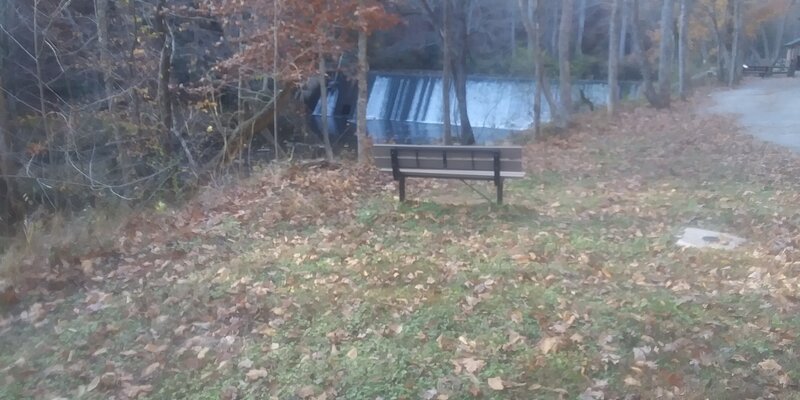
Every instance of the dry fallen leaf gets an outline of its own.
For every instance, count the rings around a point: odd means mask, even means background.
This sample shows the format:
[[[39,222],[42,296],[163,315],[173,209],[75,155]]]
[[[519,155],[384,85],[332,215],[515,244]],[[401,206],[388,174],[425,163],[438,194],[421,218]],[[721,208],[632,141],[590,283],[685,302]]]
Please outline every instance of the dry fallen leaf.
[[[203,359],[205,358],[207,354],[210,349],[208,347],[204,347],[200,349],[197,354],[197,358],[202,360]]]
[[[144,378],[148,377],[161,367],[161,364],[158,362],[156,362],[151,364],[142,371],[141,377]]]
[[[350,349],[346,355],[350,360],[354,359],[358,357],[358,352],[357,348],[354,347]]]
[[[268,376],[268,372],[264,369],[252,369],[246,373],[246,376],[249,381],[255,381]]]
[[[467,358],[459,359],[459,363],[463,366],[466,371],[473,374],[481,370],[485,365],[485,361],[481,360],[477,360],[474,358],[471,357]]]
[[[141,395],[146,394],[152,391],[152,385],[126,385],[123,390],[123,394],[127,397],[131,399],[136,399]]]
[[[557,337],[546,337],[542,339],[538,342],[538,347],[542,353],[546,355],[551,352],[556,352],[561,343],[561,338]]]
[[[641,385],[640,381],[636,379],[631,376],[627,376],[624,380],[625,385],[630,386],[641,386]]]
[[[168,347],[168,345],[157,345],[153,343],[148,343],[148,344],[144,346],[144,350],[151,353],[160,353],[165,351]]]
[[[501,391],[505,389],[502,379],[498,377],[488,378],[488,384],[490,388],[496,391]]]
[[[302,399],[304,399],[311,398],[315,393],[315,389],[314,387],[310,385],[306,385],[299,389],[296,395]]]
[[[119,380],[117,374],[113,372],[108,372],[103,374],[100,378],[100,383],[101,387],[106,388],[111,388],[117,385]]]
[[[763,370],[769,372],[777,372],[782,370],[782,366],[779,364],[773,359],[768,359],[766,360],[761,362],[757,365]]]
[[[100,376],[96,376],[87,386],[85,391],[90,392],[97,388],[100,383],[101,379],[101,377]]]

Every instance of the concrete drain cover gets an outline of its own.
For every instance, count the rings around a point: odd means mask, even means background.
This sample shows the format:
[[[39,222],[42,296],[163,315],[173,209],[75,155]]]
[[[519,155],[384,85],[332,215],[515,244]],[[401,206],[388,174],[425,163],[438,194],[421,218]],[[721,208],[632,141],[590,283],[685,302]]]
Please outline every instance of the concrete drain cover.
[[[682,234],[676,243],[679,246],[686,248],[707,248],[727,250],[733,250],[747,241],[743,238],[725,233],[695,228],[685,228]]]

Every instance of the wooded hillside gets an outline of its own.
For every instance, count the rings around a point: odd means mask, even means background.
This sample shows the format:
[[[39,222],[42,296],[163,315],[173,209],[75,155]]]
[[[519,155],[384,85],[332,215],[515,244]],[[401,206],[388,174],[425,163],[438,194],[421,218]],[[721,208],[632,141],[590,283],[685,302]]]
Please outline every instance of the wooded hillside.
[[[435,0],[261,0],[246,2],[223,0],[8,0],[0,11],[0,174],[3,178],[0,214],[7,228],[35,210],[80,209],[97,202],[138,201],[166,195],[201,182],[221,168],[246,170],[257,156],[267,159],[286,158],[295,142],[319,143],[328,159],[335,157],[324,126],[321,138],[309,131],[306,115],[327,88],[325,82],[342,77],[362,84],[358,110],[359,144],[366,140],[367,70],[440,70],[456,96],[444,105],[459,110],[460,120],[444,122],[442,142],[474,143],[467,111],[466,76],[480,74],[532,77],[538,82],[559,79],[561,93],[537,93],[537,104],[547,101],[559,127],[568,125],[577,98],[570,97],[570,80],[644,80],[644,95],[656,107],[667,107],[674,96],[685,97],[690,87],[713,75],[721,83],[735,85],[743,63],[770,64],[783,57],[782,44],[799,34],[795,0],[746,1],[742,0],[558,0],[447,1]],[[609,112],[615,112],[618,93],[612,92]],[[323,116],[332,114],[322,106]]]

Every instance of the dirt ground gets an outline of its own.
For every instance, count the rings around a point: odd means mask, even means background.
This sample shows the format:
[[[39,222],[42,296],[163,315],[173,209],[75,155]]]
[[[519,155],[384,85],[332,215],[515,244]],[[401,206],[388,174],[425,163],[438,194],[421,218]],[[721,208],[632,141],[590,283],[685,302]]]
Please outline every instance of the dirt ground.
[[[716,92],[710,95],[712,102],[709,111],[716,113],[727,113],[735,115],[740,123],[753,135],[763,140],[781,145],[796,151],[800,151],[800,110],[798,106],[800,102],[800,78],[750,78],[737,89]]]

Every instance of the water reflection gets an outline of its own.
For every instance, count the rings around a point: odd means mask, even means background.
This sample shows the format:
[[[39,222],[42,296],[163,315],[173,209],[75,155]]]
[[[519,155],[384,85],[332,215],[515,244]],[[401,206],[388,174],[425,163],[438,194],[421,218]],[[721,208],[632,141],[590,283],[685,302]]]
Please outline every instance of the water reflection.
[[[368,120],[367,125],[367,131],[374,143],[427,144],[442,144],[442,124],[436,124],[386,120]],[[355,136],[356,124],[344,118],[327,118],[327,124],[333,147],[348,147],[355,145]],[[477,145],[496,145],[507,144],[511,136],[518,131],[505,129],[474,127],[473,131]],[[310,125],[315,134],[320,135],[323,121],[321,117],[311,117]],[[454,141],[458,140],[458,127],[453,125],[453,133]]]

